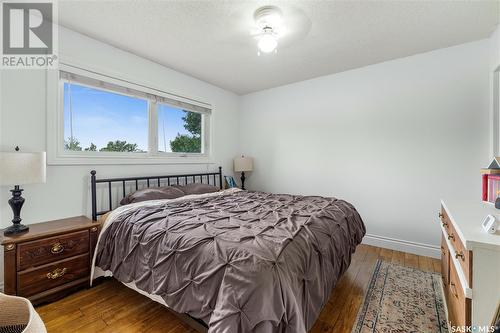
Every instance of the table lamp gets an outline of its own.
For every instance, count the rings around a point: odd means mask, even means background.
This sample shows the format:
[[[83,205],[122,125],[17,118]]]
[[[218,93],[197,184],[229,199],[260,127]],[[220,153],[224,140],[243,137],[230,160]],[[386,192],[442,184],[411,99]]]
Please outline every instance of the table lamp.
[[[245,180],[245,172],[252,171],[253,171],[253,159],[249,157],[246,157],[242,155],[243,156],[234,159],[234,171],[237,172],[241,172],[241,179],[242,189],[245,190],[244,184]]]
[[[19,148],[16,146],[16,152],[0,152],[0,186],[7,185],[11,185],[15,188],[11,190],[12,196],[8,202],[13,211],[14,217],[12,221],[13,225],[4,230],[4,235],[10,235],[28,231],[30,227],[21,224],[20,212],[25,200],[21,195],[23,190],[19,185],[38,183],[44,183],[46,178],[46,152],[34,152],[30,153],[24,152],[19,152]]]

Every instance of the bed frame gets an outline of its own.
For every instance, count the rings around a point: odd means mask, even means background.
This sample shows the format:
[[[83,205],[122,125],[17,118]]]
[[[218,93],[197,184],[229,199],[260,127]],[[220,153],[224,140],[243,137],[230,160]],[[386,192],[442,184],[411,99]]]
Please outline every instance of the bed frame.
[[[169,186],[172,185],[184,185],[197,182],[217,186],[223,189],[222,174],[222,167],[218,166],[218,172],[213,172],[190,174],[151,176],[117,178],[96,179],[96,170],[91,170],[91,189],[92,211],[92,220],[97,221],[98,216],[103,215],[112,210],[113,210],[112,189],[112,183],[121,183],[122,187],[122,194],[124,198],[127,194],[127,183],[135,182],[135,190],[139,189],[141,185],[146,185],[147,188],[152,187],[159,187],[163,185]],[[97,183],[108,183],[107,187],[109,204],[109,209],[100,211],[97,210]]]
[[[123,197],[127,196],[127,184],[132,182],[135,183],[135,190],[145,187],[139,185],[145,185],[147,188],[152,187],[159,187],[163,185],[184,185],[197,182],[217,186],[223,190],[222,173],[222,167],[218,166],[218,172],[213,172],[190,174],[152,176],[113,178],[97,179],[95,170],[91,170],[91,189],[92,211],[92,219],[97,221],[98,216],[105,214],[113,209],[112,186],[113,183],[121,183]],[[177,316],[180,320],[199,332],[205,333],[209,330],[204,322],[187,314],[179,313],[167,307],[170,312]],[[107,183],[107,187],[109,204],[109,210],[97,211],[97,183]]]

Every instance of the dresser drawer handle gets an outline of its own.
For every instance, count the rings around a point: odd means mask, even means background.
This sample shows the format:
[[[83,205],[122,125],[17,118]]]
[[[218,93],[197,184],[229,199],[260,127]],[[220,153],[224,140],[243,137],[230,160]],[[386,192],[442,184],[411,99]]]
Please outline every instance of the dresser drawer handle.
[[[465,256],[462,250],[461,252],[456,251],[455,256],[456,259],[461,258],[463,262],[464,260],[465,262]]]
[[[53,280],[62,277],[66,273],[67,269],[68,268],[58,268],[53,271],[48,273],[47,274],[47,278]]]
[[[454,240],[454,236],[455,235],[452,234],[448,235],[448,240]]]
[[[438,212],[438,215],[441,220],[444,216],[442,213],[443,212]]]
[[[448,225],[448,223],[444,221],[442,221],[442,225],[443,227],[447,227]]]
[[[457,298],[458,298],[458,294],[455,283],[451,282],[450,281],[450,286],[454,289],[452,290],[451,291],[454,297],[455,296]]]
[[[441,247],[441,251],[444,256],[446,253],[445,249],[442,245]]]
[[[59,254],[63,252],[64,251],[64,247],[61,243],[57,242],[58,243],[53,244],[51,248],[51,253],[54,254]]]

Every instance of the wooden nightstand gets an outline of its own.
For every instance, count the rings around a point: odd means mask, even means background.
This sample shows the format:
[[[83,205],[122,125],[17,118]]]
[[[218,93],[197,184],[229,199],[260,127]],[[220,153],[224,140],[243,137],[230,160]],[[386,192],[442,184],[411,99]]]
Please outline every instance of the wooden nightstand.
[[[80,216],[29,225],[29,232],[8,236],[1,236],[1,244],[4,248],[4,293],[25,297],[36,304],[57,299],[81,287],[89,287],[91,263],[98,236],[100,224],[84,216]]]

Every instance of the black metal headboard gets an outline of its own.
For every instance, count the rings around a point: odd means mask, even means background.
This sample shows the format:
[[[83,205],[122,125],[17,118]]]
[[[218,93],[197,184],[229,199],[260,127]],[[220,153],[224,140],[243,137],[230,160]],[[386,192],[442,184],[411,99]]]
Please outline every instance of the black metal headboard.
[[[188,184],[188,180],[191,180],[191,183],[198,182],[217,186],[217,179],[219,184],[220,189],[223,189],[222,174],[222,167],[218,166],[218,172],[190,174],[171,175],[153,176],[130,177],[120,178],[115,178],[97,179],[95,170],[91,170],[91,189],[92,211],[92,219],[97,221],[97,217],[106,213],[113,209],[112,190],[112,183],[121,183],[123,197],[126,197],[126,182],[135,182],[135,189],[139,190],[139,181],[143,186],[144,180],[148,188],[154,183],[160,188],[162,180],[166,183],[167,186],[178,184],[176,185]],[[108,185],[109,210],[97,211],[97,183],[107,183]],[[152,179],[156,182],[151,182]]]

